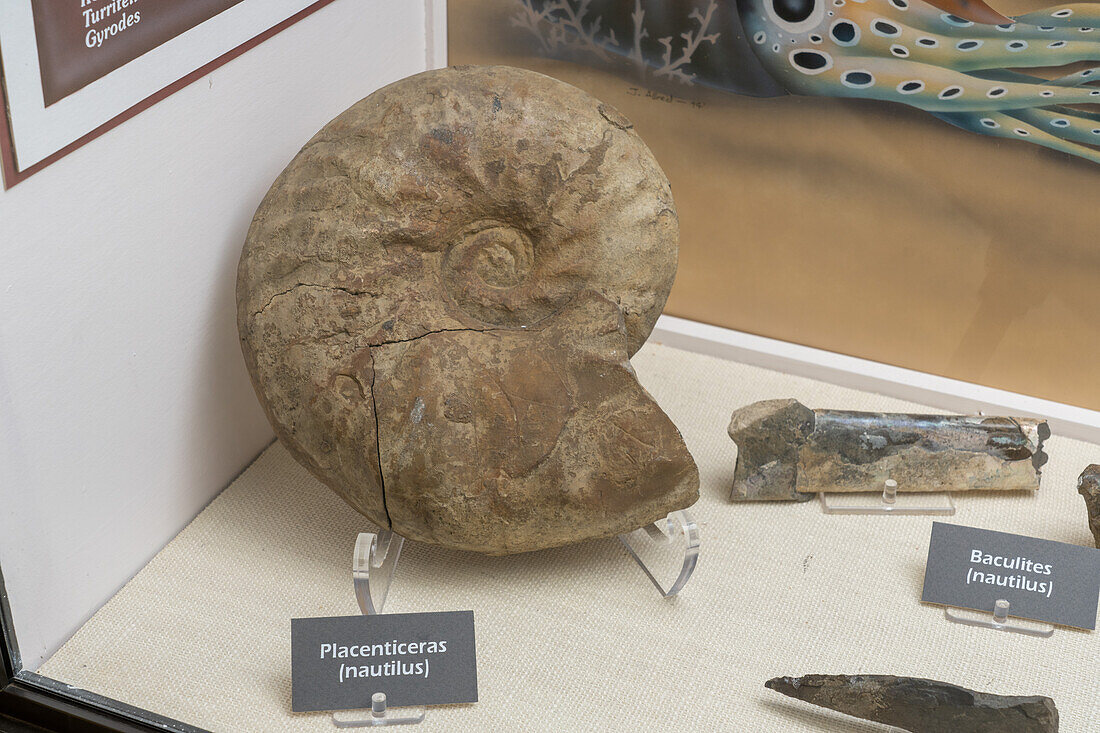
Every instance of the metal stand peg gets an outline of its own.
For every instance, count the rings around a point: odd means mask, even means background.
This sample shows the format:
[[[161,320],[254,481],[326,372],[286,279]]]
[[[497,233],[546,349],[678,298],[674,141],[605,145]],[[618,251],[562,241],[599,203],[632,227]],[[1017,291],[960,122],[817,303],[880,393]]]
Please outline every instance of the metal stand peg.
[[[364,711],[342,711],[333,713],[333,724],[339,728],[347,728],[404,725],[412,725],[421,723],[425,717],[425,707],[391,709],[387,707],[386,695],[382,693],[375,693],[372,697],[372,702],[368,717],[364,717]]]
[[[819,494],[823,514],[875,515],[903,515],[910,516],[919,515],[950,516],[955,514],[955,506],[949,493],[931,493],[917,492],[899,495],[897,480],[887,479],[878,502],[863,493],[829,493],[823,492]]]

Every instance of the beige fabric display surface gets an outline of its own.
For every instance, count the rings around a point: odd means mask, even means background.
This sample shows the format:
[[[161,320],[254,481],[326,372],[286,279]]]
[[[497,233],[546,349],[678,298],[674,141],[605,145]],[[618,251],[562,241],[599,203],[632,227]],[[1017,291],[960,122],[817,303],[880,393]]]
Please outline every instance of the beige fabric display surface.
[[[1100,729],[1100,702],[1094,677],[1100,669],[1100,635],[1063,628],[1046,640],[947,623],[940,608],[919,603],[932,517],[823,515],[818,503],[731,504],[728,500],[736,451],[726,432],[731,410],[759,399],[794,396],[809,407],[903,411],[921,410],[917,405],[650,343],[633,360],[641,380],[680,428],[701,470],[701,499],[692,511],[701,527],[702,547],[698,570],[679,598],[663,599],[614,538],[520,556],[490,558],[407,542],[385,610],[403,612],[473,609],[476,621],[479,703],[430,709],[418,731],[557,731],[564,730],[889,731],[785,698],[762,686],[772,676],[812,673],[872,673],[928,677],[1000,694],[1044,694],[1056,699],[1064,733],[1087,733]],[[214,732],[335,731],[328,713],[290,713],[290,618],[358,614],[349,572],[355,535],[372,527],[275,445],[271,447],[70,639],[39,671],[45,675]],[[1075,489],[1077,475],[1089,462],[1100,462],[1100,447],[1055,436],[1047,445],[1051,456],[1038,494],[957,494],[958,514],[947,521],[1089,546],[1084,504]]]

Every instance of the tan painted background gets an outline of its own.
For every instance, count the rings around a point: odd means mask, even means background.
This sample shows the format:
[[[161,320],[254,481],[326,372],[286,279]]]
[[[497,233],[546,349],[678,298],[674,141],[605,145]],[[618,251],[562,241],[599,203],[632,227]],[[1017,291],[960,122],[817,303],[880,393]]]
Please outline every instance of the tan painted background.
[[[1030,145],[996,140],[959,130],[918,111],[895,104],[794,97],[758,99],[715,92],[690,92],[702,105],[648,96],[646,87],[613,73],[523,53],[522,32],[508,23],[518,0],[449,0],[449,63],[503,63],[530,68],[570,82],[623,110],[653,150],[672,183],[681,222],[680,268],[666,311],[676,316],[1100,410],[1100,166]],[[1025,12],[1043,6],[1019,0],[993,3],[1002,12]]]

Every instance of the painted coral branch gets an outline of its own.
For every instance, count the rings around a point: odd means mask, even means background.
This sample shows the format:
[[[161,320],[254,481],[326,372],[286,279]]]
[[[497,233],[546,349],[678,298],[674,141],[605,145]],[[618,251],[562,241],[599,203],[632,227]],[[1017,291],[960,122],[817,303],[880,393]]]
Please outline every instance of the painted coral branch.
[[[639,70],[644,70],[646,67],[646,62],[641,47],[642,40],[649,37],[649,33],[644,27],[644,21],[645,13],[641,6],[641,0],[636,0],[635,4],[635,8],[631,15],[631,19],[633,24],[633,47],[628,57]]]
[[[519,7],[511,19],[512,25],[525,29],[534,34],[545,52],[550,52],[561,48],[590,53],[604,61],[611,60],[605,46],[609,44],[620,46],[612,28],[601,38],[603,23],[602,17],[589,19],[591,0],[579,0],[574,4],[568,0],[546,0],[537,6],[535,0],[517,0]]]
[[[591,0],[579,0],[575,9],[568,0],[556,0],[548,5],[552,12],[556,14],[556,24],[562,32],[562,41],[569,37],[564,32],[572,30],[574,34],[572,46],[593,53],[602,60],[609,60],[609,56],[598,38],[602,23],[602,17],[597,17],[586,26],[584,20],[590,9]]]
[[[661,66],[654,71],[654,76],[662,76],[688,84],[694,84],[695,74],[686,72],[683,68],[690,63],[694,54],[702,43],[717,43],[720,33],[707,34],[717,4],[715,0],[709,0],[705,13],[696,8],[690,13],[689,18],[696,21],[699,27],[696,32],[689,31],[680,35],[684,42],[684,46],[679,56],[674,61],[673,57],[672,36],[658,39],[659,43],[664,47]]]
[[[538,40],[544,52],[548,52],[552,49],[542,29],[543,24],[549,22],[550,10],[544,6],[541,10],[534,7],[534,0],[517,0],[520,7],[510,18],[511,25],[528,30]]]

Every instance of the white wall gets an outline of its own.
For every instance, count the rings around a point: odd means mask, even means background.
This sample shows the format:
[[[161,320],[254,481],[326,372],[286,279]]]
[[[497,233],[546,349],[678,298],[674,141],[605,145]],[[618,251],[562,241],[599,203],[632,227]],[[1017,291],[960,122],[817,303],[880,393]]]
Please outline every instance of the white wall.
[[[379,86],[422,69],[439,52],[425,45],[427,25],[437,25],[442,3],[432,0],[435,22],[424,3],[386,0],[339,0],[0,195],[0,557],[25,667],[34,669],[167,542],[273,438],[247,379],[235,331],[234,272],[249,220],[269,185],[302,144],[328,120]]]

